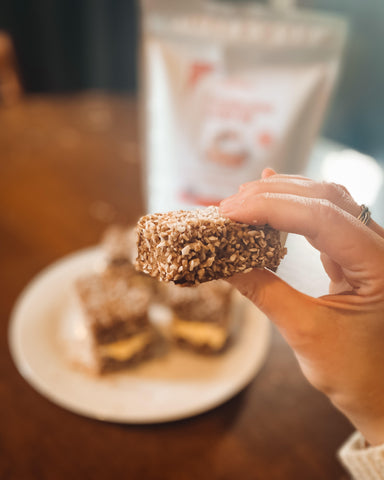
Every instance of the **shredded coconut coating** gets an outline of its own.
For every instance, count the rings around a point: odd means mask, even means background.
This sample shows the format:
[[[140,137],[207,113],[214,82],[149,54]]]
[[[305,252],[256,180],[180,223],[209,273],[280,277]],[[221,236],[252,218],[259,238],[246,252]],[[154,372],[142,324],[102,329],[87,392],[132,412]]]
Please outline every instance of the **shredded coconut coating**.
[[[135,324],[142,323],[145,327],[148,323],[147,314],[150,298],[148,290],[133,284],[127,279],[107,272],[101,275],[93,274],[79,278],[76,283],[77,292],[90,324],[99,327],[110,328],[119,322],[124,321]]]
[[[196,321],[206,323],[215,323],[225,325],[228,321],[228,317],[230,309],[231,295],[233,289],[229,283],[219,280],[187,288],[172,283],[164,284],[167,288],[164,291],[163,298],[164,302],[168,305],[179,318],[186,321]]]
[[[227,278],[238,272],[246,273],[253,269],[266,267],[273,270],[277,268],[286,251],[282,246],[280,240],[280,232],[267,225],[263,226],[253,226],[235,222],[221,215],[218,208],[212,206],[205,209],[189,211],[175,211],[163,214],[154,214],[145,216],[140,219],[136,227],[138,254],[136,261],[136,268],[162,281],[171,282],[185,286],[191,286],[216,279]]]
[[[101,244],[106,257],[107,262],[111,265],[133,264],[136,257],[136,245],[134,228],[115,225],[113,225],[107,229],[102,237]]]

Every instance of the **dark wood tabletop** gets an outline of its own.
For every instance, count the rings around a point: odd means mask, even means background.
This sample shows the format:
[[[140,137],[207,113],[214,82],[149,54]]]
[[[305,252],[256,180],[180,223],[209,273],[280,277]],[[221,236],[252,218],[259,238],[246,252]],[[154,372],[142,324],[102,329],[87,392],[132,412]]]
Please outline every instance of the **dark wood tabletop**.
[[[353,429],[324,396],[313,389],[304,378],[291,351],[277,332],[273,331],[271,347],[264,366],[248,387],[227,402],[211,411],[188,419],[156,425],[132,425],[111,423],[83,417],[59,407],[35,391],[18,372],[12,360],[7,340],[10,315],[15,301],[25,285],[43,268],[66,254],[98,242],[107,225],[115,222],[134,223],[144,210],[140,173],[137,108],[135,98],[91,93],[66,96],[30,96],[14,106],[0,109],[0,314],[0,476],[1,480],[150,479],[179,480],[296,479],[321,480],[348,478],[336,457],[336,451]]]

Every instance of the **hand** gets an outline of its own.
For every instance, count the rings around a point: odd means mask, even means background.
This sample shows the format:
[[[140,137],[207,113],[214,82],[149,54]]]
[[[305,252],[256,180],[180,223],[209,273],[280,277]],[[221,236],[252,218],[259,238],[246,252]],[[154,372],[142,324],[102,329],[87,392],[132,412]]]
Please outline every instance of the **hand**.
[[[320,251],[323,264],[330,279],[330,294],[317,298],[310,297],[294,289],[270,271],[257,269],[247,274],[237,274],[230,279],[231,283],[256,304],[277,326],[294,351],[304,374],[313,385],[326,394],[337,408],[343,412],[372,445],[384,443],[384,230],[371,219],[367,227],[357,220],[360,208],[344,187],[335,184],[319,183],[303,177],[283,175],[277,175],[272,169],[265,169],[261,180],[242,185],[238,193],[222,202],[220,206],[222,214],[234,220],[250,224],[268,224],[279,230],[304,235],[312,245]]]

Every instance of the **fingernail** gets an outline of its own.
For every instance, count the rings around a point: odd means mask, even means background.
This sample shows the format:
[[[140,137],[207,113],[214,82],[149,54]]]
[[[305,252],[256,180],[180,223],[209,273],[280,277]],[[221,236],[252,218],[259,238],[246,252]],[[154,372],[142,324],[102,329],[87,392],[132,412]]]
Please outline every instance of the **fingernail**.
[[[262,172],[262,179],[265,179],[271,176],[276,175],[276,171],[273,169],[269,167],[266,167]]]
[[[240,195],[236,194],[223,200],[220,204],[220,211],[223,213],[227,213],[232,212],[237,209],[243,206],[245,202],[244,198]]]
[[[225,207],[230,204],[234,201],[235,197],[237,197],[237,194],[236,194],[222,200],[219,205],[221,207],[219,208]]]
[[[242,192],[247,189],[250,185],[254,183],[255,182],[247,182],[242,184],[241,184],[239,188],[239,192]]]
[[[232,204],[230,200],[229,199],[225,199],[227,200],[222,201],[219,206],[219,211],[220,209],[221,214],[225,215],[229,213],[232,209],[231,206]]]

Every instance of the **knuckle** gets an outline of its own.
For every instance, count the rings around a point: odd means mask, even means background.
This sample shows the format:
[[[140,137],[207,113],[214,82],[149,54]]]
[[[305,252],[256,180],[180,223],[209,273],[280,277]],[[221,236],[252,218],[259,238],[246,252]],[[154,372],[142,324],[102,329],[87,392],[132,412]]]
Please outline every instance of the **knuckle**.
[[[339,190],[341,195],[344,196],[350,197],[351,196],[349,191],[348,190],[344,185],[338,184],[337,185],[337,186]]]
[[[324,198],[325,198],[333,202],[337,201],[337,200],[345,197],[348,193],[347,189],[343,186],[339,184],[331,182],[323,182],[321,183],[321,187],[323,194]]]
[[[266,200],[271,199],[273,195],[272,194],[272,193],[267,191],[265,192],[260,193],[260,197]]]
[[[318,200],[315,204],[315,212],[316,218],[317,218],[323,222],[328,222],[334,217],[335,211],[335,205],[328,199],[318,199]]]

